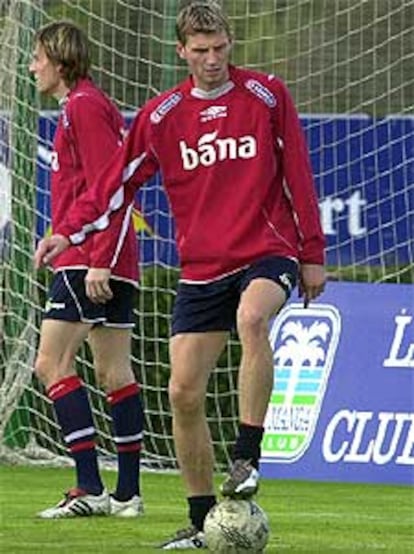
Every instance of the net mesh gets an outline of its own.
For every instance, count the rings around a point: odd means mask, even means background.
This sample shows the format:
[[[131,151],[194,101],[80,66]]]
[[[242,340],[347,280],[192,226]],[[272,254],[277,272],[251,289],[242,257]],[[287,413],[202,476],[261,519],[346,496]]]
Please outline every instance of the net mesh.
[[[233,63],[279,75],[287,82],[300,112],[309,143],[319,196],[322,222],[327,241],[330,278],[376,282],[412,282],[413,274],[413,90],[413,39],[414,3],[410,0],[223,0],[223,5],[231,20],[235,36]],[[51,276],[44,272],[33,273],[32,258],[35,240],[46,232],[49,222],[49,174],[51,145],[57,114],[54,102],[36,96],[27,70],[33,35],[39,25],[58,18],[70,18],[86,29],[92,45],[93,77],[119,105],[127,119],[147,100],[186,76],[186,69],[175,56],[174,23],[177,9],[186,3],[169,0],[89,0],[35,1],[3,0],[0,6],[1,53],[0,58],[0,328],[0,455],[7,460],[29,459],[37,463],[68,463],[49,399],[32,374],[42,308]],[[146,416],[144,458],[150,467],[175,467],[176,463],[171,434],[171,414],[168,401],[168,339],[171,309],[177,280],[177,259],[173,237],[173,226],[158,177],[144,187],[139,198],[151,231],[138,222],[143,272],[141,291],[136,309],[137,323],[133,348],[134,369],[143,387]],[[236,381],[240,350],[236,337],[231,339],[210,382],[207,407],[219,468],[227,462],[237,423]],[[89,351],[86,344],[77,355],[76,368],[88,387],[99,434],[99,446],[103,459],[111,460],[114,452],[110,434],[110,422],[103,392],[96,385]]]

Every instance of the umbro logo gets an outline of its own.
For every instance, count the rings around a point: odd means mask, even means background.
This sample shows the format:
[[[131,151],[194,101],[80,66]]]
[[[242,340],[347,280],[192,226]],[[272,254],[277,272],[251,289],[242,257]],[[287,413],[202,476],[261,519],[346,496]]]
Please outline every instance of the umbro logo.
[[[212,106],[200,112],[200,120],[201,122],[205,122],[224,117],[227,117],[227,106]]]
[[[284,273],[279,276],[279,278],[280,282],[287,288],[289,292],[292,290],[292,284],[293,276],[289,273]]]

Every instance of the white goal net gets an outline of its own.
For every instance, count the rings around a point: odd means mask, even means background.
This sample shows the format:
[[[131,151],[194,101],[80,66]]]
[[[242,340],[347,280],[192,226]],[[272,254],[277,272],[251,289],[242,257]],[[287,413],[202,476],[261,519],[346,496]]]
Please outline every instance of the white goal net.
[[[299,109],[308,140],[320,202],[321,219],[328,244],[327,257],[332,279],[377,282],[413,282],[414,93],[414,64],[413,41],[414,3],[410,0],[227,0],[221,1],[232,22],[236,38],[233,61],[238,64],[280,75],[288,84]],[[137,107],[187,74],[175,55],[174,23],[177,9],[187,2],[177,0],[2,0],[0,4],[0,349],[0,459],[60,462],[66,454],[46,393],[32,373],[40,320],[50,275],[32,270],[32,257],[36,240],[47,232],[49,221],[49,169],[51,146],[57,115],[55,104],[36,95],[28,70],[34,32],[39,26],[53,19],[70,18],[82,26],[91,38],[93,57],[93,76],[130,119]],[[145,185],[139,200],[149,228],[139,230],[143,281],[136,309],[137,323],[133,351],[134,368],[143,388],[146,415],[144,457],[150,467],[175,467],[176,463],[171,434],[171,415],[167,398],[169,324],[177,277],[177,263],[172,224],[159,178]],[[211,379],[207,406],[219,468],[227,461],[237,423],[236,373],[239,359],[239,344],[234,336]],[[99,435],[101,459],[114,457],[104,393],[96,387],[86,345],[77,357],[77,369],[88,387]]]

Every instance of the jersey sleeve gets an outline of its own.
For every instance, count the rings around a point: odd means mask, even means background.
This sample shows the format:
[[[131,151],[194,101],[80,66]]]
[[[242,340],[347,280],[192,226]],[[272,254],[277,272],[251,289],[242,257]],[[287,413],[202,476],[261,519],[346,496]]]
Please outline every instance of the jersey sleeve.
[[[118,236],[122,231],[121,227],[124,220],[122,215],[127,213],[133,203],[136,190],[150,178],[158,170],[158,163],[151,148],[150,123],[146,113],[143,109],[135,119],[125,142],[113,155],[107,164],[92,177],[92,184],[76,201],[76,210],[70,209],[65,218],[56,228],[56,233],[66,236],[72,244],[81,244],[89,233],[106,230],[111,224],[111,232]]]
[[[82,166],[87,188],[91,187],[95,179],[122,144],[121,132],[123,127],[123,122],[121,117],[109,103],[103,103],[101,99],[88,95],[81,95],[73,100],[71,108],[70,119],[78,157]],[[115,216],[117,220],[114,225],[108,226],[102,233],[98,233],[93,236],[89,262],[90,267],[110,267],[114,260],[114,256],[125,237],[127,228],[131,223],[130,211],[125,207],[117,212]]]
[[[324,252],[325,246],[325,240],[321,226],[318,204],[308,149],[297,111],[290,93],[284,84],[278,79],[277,84],[276,127],[277,133],[275,139],[282,151],[285,193],[291,205],[294,219],[300,239],[300,254],[299,259],[300,263],[324,264],[325,256]]]

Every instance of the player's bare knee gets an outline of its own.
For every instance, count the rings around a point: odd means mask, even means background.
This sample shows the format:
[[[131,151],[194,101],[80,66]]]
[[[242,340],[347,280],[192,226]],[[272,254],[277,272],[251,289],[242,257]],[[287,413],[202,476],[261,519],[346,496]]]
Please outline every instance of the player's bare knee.
[[[34,372],[37,378],[47,387],[54,383],[58,381],[62,378],[66,376],[66,371],[63,371],[61,367],[56,362],[52,357],[40,351],[37,356],[34,365]]]
[[[237,329],[241,340],[250,338],[252,339],[262,337],[264,333],[267,333],[268,320],[263,312],[253,307],[247,306],[240,306],[237,315]]]
[[[50,363],[48,363],[48,357],[39,352],[35,360],[34,367],[34,372],[37,378],[44,384],[48,383],[51,370]]]
[[[61,356],[55,355],[47,350],[40,349],[37,354],[34,365],[34,373],[43,384],[47,388],[63,379],[75,374],[74,367],[73,369],[74,356],[70,353],[65,353]]]
[[[191,414],[198,411],[203,404],[205,398],[189,387],[170,380],[168,389],[170,404],[174,411],[178,411],[182,413]]]

